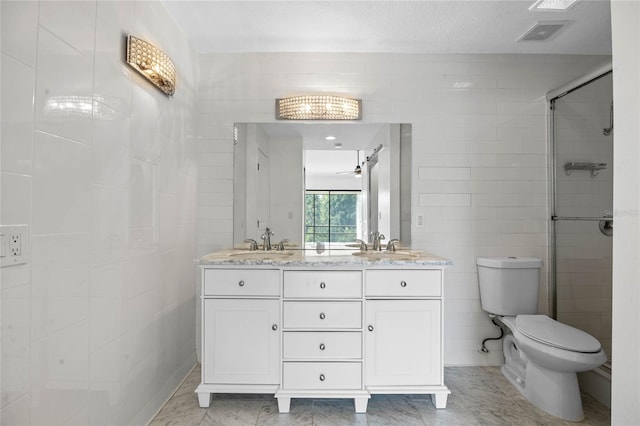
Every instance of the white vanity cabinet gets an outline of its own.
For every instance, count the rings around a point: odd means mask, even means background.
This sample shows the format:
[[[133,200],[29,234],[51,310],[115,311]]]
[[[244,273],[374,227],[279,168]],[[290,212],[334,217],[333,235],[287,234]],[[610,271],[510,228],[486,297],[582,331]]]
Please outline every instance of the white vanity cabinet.
[[[201,407],[209,406],[212,393],[273,393],[277,399],[280,413],[289,412],[291,398],[352,398],[357,413],[365,413],[372,393],[431,394],[435,408],[445,408],[449,391],[443,382],[443,269],[450,264],[445,260],[383,264],[339,260],[320,263],[316,260],[242,265],[203,265],[202,304],[202,382],[196,390]]]
[[[369,388],[376,386],[414,386],[440,384],[441,379],[440,362],[440,326],[441,307],[439,301],[423,300],[368,300],[366,306],[367,337],[366,342],[366,383]]]
[[[231,393],[273,393],[279,388],[280,376],[280,270],[259,269],[203,269],[202,314],[202,381],[197,390],[200,407],[208,407],[211,402],[211,394],[220,392]]]
[[[392,393],[431,394],[434,405],[438,408],[445,408],[449,390],[444,384],[443,372],[442,327],[443,308],[442,303],[443,283],[441,270],[401,270],[367,270],[365,280],[365,330],[366,335],[365,356],[365,382],[367,390],[372,393]]]

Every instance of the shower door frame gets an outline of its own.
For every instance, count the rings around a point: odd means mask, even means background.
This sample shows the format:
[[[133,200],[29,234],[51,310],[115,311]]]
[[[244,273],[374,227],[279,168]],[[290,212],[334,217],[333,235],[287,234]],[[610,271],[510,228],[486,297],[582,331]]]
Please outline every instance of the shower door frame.
[[[557,319],[557,291],[556,224],[558,221],[556,214],[557,198],[556,188],[557,176],[556,177],[557,164],[555,130],[555,101],[595,81],[612,73],[612,61],[607,61],[585,75],[562,86],[546,94],[547,104],[548,146],[550,156],[549,171],[548,175],[549,183],[549,200],[550,210],[548,231],[549,233],[549,266],[548,270],[549,294],[550,295],[548,308],[552,318]]]

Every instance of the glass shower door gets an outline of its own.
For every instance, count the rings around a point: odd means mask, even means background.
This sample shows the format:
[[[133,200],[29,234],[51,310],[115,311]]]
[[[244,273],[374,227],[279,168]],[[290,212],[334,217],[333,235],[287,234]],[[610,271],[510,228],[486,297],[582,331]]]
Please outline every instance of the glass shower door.
[[[609,73],[551,102],[553,115],[554,191],[554,204],[553,209],[555,268],[554,314],[557,320],[588,332],[600,341],[607,354],[611,359],[611,326],[612,240],[613,220],[605,220],[612,214],[613,192],[613,133],[611,129],[610,113],[612,108],[612,77]]]

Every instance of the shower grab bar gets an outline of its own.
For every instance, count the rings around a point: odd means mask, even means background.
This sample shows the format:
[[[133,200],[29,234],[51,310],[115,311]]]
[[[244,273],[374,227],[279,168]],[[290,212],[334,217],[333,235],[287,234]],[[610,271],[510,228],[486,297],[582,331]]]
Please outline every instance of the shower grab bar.
[[[573,221],[589,221],[598,222],[598,228],[602,234],[608,237],[612,237],[613,233],[613,217],[608,215],[601,217],[561,217],[553,215],[551,217],[551,221],[558,221],[562,220]]]
[[[613,222],[613,218],[609,216],[597,217],[570,217],[556,216],[554,215],[550,217],[552,221],[568,220],[587,221],[608,221]]]
[[[564,164],[564,169],[567,176],[571,175],[572,171],[583,170],[590,171],[592,178],[597,176],[599,171],[607,168],[607,163],[600,162],[600,163],[591,162],[587,163],[581,162],[568,162]]]

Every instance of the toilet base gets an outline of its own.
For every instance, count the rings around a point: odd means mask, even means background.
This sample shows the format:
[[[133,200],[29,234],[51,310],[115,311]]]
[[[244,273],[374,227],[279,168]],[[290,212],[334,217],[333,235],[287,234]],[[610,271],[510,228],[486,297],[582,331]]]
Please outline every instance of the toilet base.
[[[517,388],[524,395],[524,391],[526,368],[526,357],[522,356],[514,338],[511,334],[505,336],[503,343],[503,353],[505,362],[501,369],[503,374],[513,386]]]
[[[517,347],[515,339],[511,335],[507,335],[503,344],[505,363],[501,368],[502,373],[513,386],[531,403],[542,410],[554,416],[570,421],[581,421],[584,417],[580,392],[576,373],[558,372],[541,367],[521,353]]]
[[[576,373],[558,372],[541,367],[533,362],[529,361],[526,368],[526,372],[525,385],[523,395],[533,404],[544,411],[557,417],[570,421],[578,422],[584,419],[581,397],[579,386]]]

